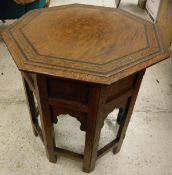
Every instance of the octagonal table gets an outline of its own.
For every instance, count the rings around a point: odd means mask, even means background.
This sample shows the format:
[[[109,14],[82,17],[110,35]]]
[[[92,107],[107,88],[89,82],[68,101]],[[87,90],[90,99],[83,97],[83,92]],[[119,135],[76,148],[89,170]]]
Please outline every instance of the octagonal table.
[[[3,38],[15,62],[22,74],[27,99],[34,133],[40,136],[45,146],[48,158],[52,162],[56,162],[57,155],[62,155],[68,157],[78,159],[84,159],[83,170],[88,173],[94,169],[96,160],[98,158],[111,149],[116,153],[120,150],[129,122],[134,106],[142,79],[146,68],[169,57],[168,49],[164,45],[158,28],[153,24],[121,10],[117,9],[75,4],[46,9],[36,10],[28,13],[3,32]],[[69,114],[73,117],[77,118],[81,123],[81,130],[86,132],[84,153],[80,154],[61,148],[56,147],[53,123],[57,123],[57,117],[61,114]],[[117,121],[119,128],[116,138],[110,143],[99,150],[98,147],[101,130],[105,121],[105,117],[117,107],[119,110]],[[39,125],[37,116],[40,112],[41,128]],[[38,109],[36,105],[38,102]]]

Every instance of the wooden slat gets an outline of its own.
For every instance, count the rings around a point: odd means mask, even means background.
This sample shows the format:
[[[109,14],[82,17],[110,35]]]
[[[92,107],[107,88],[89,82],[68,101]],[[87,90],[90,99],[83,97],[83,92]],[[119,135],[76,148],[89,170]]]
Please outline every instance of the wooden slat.
[[[107,145],[102,148],[98,151],[97,158],[99,158],[106,154],[108,152],[116,147],[117,147],[118,141],[116,138],[115,140],[114,140]]]
[[[57,155],[63,156],[74,160],[82,160],[83,159],[83,155],[81,154],[75,153],[71,151],[56,147],[54,149],[54,153]]]
[[[52,98],[54,97],[49,97],[48,102],[50,105],[53,105],[61,107],[65,109],[65,108],[70,109],[74,111],[77,111],[87,113],[88,111],[88,107],[89,106],[85,105],[72,101],[68,100],[68,101],[62,99]]]

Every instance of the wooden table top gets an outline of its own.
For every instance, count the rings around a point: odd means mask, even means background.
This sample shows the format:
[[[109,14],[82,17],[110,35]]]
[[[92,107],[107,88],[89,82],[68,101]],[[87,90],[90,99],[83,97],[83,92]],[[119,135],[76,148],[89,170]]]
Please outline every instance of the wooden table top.
[[[119,9],[101,7],[75,4],[73,5],[69,5],[37,10],[28,13],[23,17],[17,21],[5,31],[2,34],[5,42],[15,62],[20,70],[28,71],[38,73],[60,77],[104,84],[109,84],[148,67],[156,63],[169,57],[169,53],[164,45],[159,31],[155,25],[149,22],[132,15]]]

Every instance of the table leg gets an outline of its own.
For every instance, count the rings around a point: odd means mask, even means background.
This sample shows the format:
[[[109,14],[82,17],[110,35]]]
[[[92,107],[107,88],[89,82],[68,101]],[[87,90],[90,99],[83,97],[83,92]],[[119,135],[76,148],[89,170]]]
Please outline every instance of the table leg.
[[[30,115],[30,117],[32,125],[33,131],[35,136],[39,136],[38,135],[34,128],[34,123],[37,124],[38,124],[38,118],[36,109],[35,102],[34,98],[33,93],[30,89],[28,84],[26,80],[22,77],[23,81],[23,83],[25,91],[27,102]]]
[[[117,136],[118,142],[117,148],[116,146],[113,151],[114,153],[118,153],[120,150],[126,133],[130,119],[133,111],[134,107],[137,97],[139,91],[143,76],[145,72],[145,70],[143,71],[141,71],[138,75],[137,79],[135,83],[134,91],[134,95],[128,99],[128,101],[123,109],[123,112],[122,112],[118,114],[123,116],[120,116],[120,125]]]
[[[124,112],[124,108],[120,107],[119,110],[117,118],[117,122],[120,126],[121,125],[123,117]]]
[[[116,4],[116,8],[118,8],[120,4],[121,0],[115,0]]]
[[[103,97],[102,88],[97,86],[98,87],[92,87],[90,91],[89,113],[87,119],[86,128],[86,132],[85,147],[84,156],[83,171],[88,173],[94,170],[97,157],[98,146],[100,137],[101,129],[103,125],[105,112],[104,111],[103,107],[105,106],[104,103]]]
[[[47,86],[46,77],[45,77],[41,75],[37,75],[36,80],[36,89],[38,101],[38,105],[40,113],[40,117],[42,129],[44,139],[44,143],[46,150],[47,156],[50,162],[51,162],[55,163],[57,160],[57,158],[54,152],[55,144],[55,139],[53,123],[51,119],[50,108],[50,107],[48,103],[48,95]]]

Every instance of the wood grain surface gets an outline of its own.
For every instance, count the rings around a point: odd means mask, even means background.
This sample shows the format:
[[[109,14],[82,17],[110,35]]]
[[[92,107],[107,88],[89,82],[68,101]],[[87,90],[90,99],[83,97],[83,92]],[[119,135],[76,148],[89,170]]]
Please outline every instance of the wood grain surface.
[[[155,25],[151,23],[141,19],[121,10],[117,9],[93,6],[75,4],[45,9],[37,10],[30,12],[15,23],[3,33],[3,38],[19,69],[32,72],[79,80],[104,84],[110,84],[118,80],[148,67],[156,63],[169,57],[168,51],[163,44],[159,31]]]

